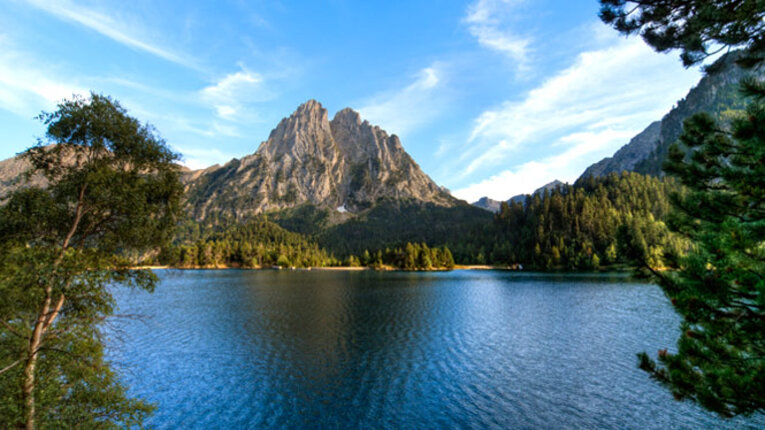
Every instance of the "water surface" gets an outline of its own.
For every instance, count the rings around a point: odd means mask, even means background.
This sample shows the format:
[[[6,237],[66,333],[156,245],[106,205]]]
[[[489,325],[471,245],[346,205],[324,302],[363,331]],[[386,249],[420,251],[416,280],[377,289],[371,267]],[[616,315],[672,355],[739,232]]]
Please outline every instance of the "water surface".
[[[117,336],[110,341],[110,356],[120,367],[132,393],[159,405],[149,424],[157,428],[405,428],[598,428],[609,429],[688,428],[765,428],[763,417],[725,421],[687,402],[678,402],[637,368],[635,353],[674,346],[679,322],[659,288],[617,275],[550,275],[494,271],[459,271],[438,273],[283,271],[167,271],[159,271],[162,281],[154,294],[116,289],[121,314],[140,315],[139,319],[120,319],[115,322]]]

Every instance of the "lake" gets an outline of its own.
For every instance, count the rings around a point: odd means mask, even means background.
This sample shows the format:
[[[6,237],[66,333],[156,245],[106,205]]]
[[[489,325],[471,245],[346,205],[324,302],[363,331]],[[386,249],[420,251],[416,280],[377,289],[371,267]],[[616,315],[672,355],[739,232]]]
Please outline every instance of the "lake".
[[[554,275],[499,271],[462,271],[423,273],[379,272],[200,270],[160,270],[161,283],[153,294],[117,288],[118,313],[131,317],[114,319],[109,338],[109,357],[119,369],[132,394],[159,404],[149,424],[157,428],[213,429],[254,428],[596,428],[600,429],[699,428],[765,428],[763,416],[725,421],[687,402],[679,402],[636,367],[636,353],[674,347],[680,321],[658,287],[621,275],[593,274]]]

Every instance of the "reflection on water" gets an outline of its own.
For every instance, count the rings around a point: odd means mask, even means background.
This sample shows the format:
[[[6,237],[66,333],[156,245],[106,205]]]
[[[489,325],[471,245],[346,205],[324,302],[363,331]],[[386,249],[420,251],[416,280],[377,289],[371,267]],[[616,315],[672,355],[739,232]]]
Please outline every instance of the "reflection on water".
[[[153,295],[117,289],[120,313],[144,315],[141,320],[119,320],[116,325],[125,338],[113,342],[109,355],[125,369],[124,378],[134,394],[160,404],[150,424],[159,428],[356,427],[591,428],[763,428],[764,417],[724,422],[688,403],[679,403],[636,368],[635,353],[673,346],[679,321],[657,287],[633,282],[623,276],[595,275],[551,275],[480,271],[420,273],[249,271],[160,271],[163,282]]]

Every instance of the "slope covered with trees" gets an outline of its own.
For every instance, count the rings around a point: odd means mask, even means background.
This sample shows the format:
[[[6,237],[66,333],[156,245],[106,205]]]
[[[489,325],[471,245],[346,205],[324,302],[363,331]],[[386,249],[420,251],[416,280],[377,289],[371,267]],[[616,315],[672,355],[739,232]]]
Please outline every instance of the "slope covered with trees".
[[[620,175],[614,173],[602,178],[589,177],[572,185],[562,185],[553,190],[527,197],[525,202],[503,202],[491,225],[485,226],[482,231],[473,235],[474,240],[451,245],[459,259],[502,265],[522,265],[526,267],[545,270],[554,269],[597,269],[603,266],[628,262],[623,255],[625,237],[641,237],[653,258],[652,265],[662,266],[661,256],[664,248],[679,249],[682,245],[680,241],[668,234],[663,220],[670,208],[669,193],[679,188],[674,180],[657,178],[626,172]],[[624,234],[629,230],[637,233],[632,236]]]
[[[159,255],[158,260],[161,264],[187,268],[196,267],[234,267],[255,268],[275,266],[288,267],[303,267],[337,265],[338,263],[316,244],[300,234],[288,231],[268,220],[267,216],[258,216],[245,223],[233,226],[222,231],[213,233],[206,237],[182,242],[165,250]]]

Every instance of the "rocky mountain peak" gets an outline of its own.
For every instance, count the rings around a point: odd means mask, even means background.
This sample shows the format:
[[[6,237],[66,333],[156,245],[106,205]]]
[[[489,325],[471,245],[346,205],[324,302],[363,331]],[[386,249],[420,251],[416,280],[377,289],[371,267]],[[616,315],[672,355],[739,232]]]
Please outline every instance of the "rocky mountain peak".
[[[284,161],[288,162],[309,157],[322,157],[335,158],[336,148],[332,141],[330,127],[327,110],[322,107],[320,103],[314,100],[309,100],[301,105],[289,117],[283,118],[277,126],[270,134],[269,138],[259,149],[257,153],[273,160],[286,157]]]
[[[332,121],[334,123],[352,124],[361,125],[363,121],[360,114],[356,111],[349,107],[346,107],[336,113]]]
[[[437,186],[419,167],[404,149],[396,135],[392,135],[362,119],[359,113],[349,108],[338,111],[330,123],[327,110],[317,101],[309,100],[301,105],[289,117],[283,118],[255,153],[240,160],[233,160],[220,168],[186,176],[189,203],[196,219],[204,219],[214,212],[238,219],[263,212],[288,208],[308,203],[334,209],[340,207],[351,212],[356,212],[372,206],[380,199],[412,199],[451,207],[458,201]]]
[[[310,117],[327,117],[327,111],[319,102],[314,99],[309,99],[309,100],[300,105],[296,110],[291,116],[301,117],[305,118]]]

